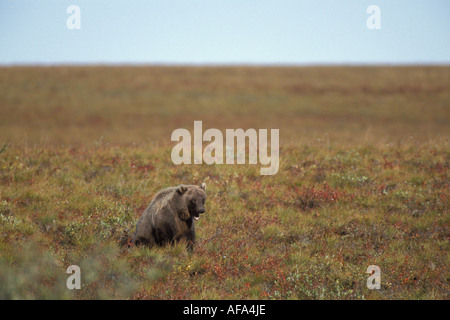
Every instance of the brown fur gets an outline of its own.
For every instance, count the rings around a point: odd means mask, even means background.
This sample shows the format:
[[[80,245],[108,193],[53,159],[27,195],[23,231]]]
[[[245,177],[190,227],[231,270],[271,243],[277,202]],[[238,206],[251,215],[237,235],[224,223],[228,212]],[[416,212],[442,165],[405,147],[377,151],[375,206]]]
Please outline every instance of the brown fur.
[[[157,245],[161,246],[167,243],[173,243],[184,239],[188,244],[191,250],[195,241],[195,221],[204,211],[204,204],[206,200],[206,193],[205,195],[206,183],[200,186],[190,185],[180,185],[176,187],[169,187],[157,193],[147,208],[143,213],[137,223],[136,230],[132,240],[132,244],[139,245],[141,244],[149,246]]]

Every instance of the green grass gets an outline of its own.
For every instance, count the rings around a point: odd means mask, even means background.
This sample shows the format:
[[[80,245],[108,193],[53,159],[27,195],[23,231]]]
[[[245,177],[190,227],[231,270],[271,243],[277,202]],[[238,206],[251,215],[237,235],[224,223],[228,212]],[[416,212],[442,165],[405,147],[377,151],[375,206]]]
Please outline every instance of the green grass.
[[[180,67],[16,67],[0,69],[0,299],[85,299],[449,299],[449,135],[450,67],[316,67],[312,68]],[[275,176],[260,176],[259,165],[173,165],[170,159],[172,131],[178,128],[193,129],[193,120],[203,120],[203,128],[275,128],[280,129],[280,170]],[[133,232],[136,221],[157,191],[169,185],[207,183],[206,213],[197,224],[197,244],[192,255],[186,251],[183,244],[161,248],[126,248],[118,244]],[[81,267],[82,290],[66,289],[67,267],[74,264]],[[366,269],[370,264],[381,267],[381,290],[368,290]]]

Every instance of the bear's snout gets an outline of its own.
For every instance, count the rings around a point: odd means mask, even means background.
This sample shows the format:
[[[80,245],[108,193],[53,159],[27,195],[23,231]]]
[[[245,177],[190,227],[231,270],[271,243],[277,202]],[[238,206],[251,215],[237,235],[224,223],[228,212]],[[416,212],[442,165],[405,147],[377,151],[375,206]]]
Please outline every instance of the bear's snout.
[[[193,219],[197,221],[199,220],[200,216],[200,214],[204,213],[205,211],[204,207],[199,209],[195,211],[197,212],[193,215]]]

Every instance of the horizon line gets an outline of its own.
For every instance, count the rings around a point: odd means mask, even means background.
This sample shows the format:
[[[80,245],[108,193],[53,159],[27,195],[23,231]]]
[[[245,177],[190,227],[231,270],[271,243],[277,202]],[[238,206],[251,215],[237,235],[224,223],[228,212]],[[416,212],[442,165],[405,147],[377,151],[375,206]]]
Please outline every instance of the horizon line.
[[[256,63],[245,62],[195,63],[183,62],[185,63],[157,62],[98,62],[48,62],[20,62],[4,63],[0,62],[0,68],[7,67],[101,67],[105,66],[116,67],[288,67],[286,68],[293,67],[403,67],[407,66],[414,67],[450,67],[450,61],[446,62],[331,62],[279,63]]]

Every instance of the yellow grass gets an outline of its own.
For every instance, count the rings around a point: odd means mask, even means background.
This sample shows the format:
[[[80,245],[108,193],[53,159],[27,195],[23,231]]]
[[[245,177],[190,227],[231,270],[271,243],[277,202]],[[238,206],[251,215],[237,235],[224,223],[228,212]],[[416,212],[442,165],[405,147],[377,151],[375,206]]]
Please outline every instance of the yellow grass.
[[[235,299],[449,299],[449,191],[450,67],[85,67],[62,67],[0,67],[0,284],[0,298],[28,298]],[[259,165],[174,165],[170,159],[172,131],[179,128],[193,129],[194,120],[203,120],[203,129],[280,129],[280,170],[275,176],[260,176]],[[158,189],[179,184],[196,184],[207,182],[206,213],[197,225],[197,244],[193,254],[188,254],[182,244],[174,247],[126,249],[118,243],[131,233],[139,216]],[[65,287],[66,268],[72,264],[81,266],[83,288],[72,292]],[[381,290],[368,290],[366,269],[370,264],[381,267]]]

